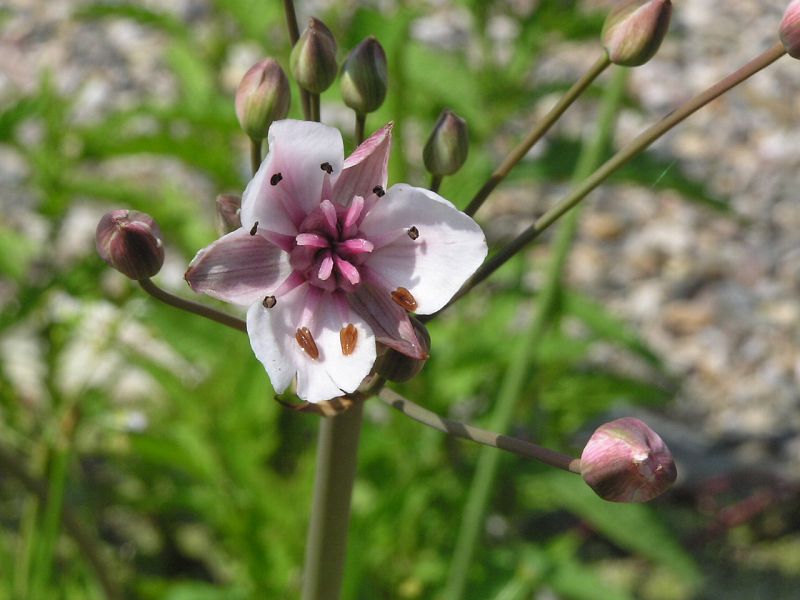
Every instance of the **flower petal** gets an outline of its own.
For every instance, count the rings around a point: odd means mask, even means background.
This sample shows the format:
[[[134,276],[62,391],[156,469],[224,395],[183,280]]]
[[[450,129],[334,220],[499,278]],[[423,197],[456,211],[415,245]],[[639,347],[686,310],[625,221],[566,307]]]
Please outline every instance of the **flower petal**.
[[[241,228],[224,236],[197,253],[185,274],[186,280],[195,292],[203,293],[221,300],[242,305],[248,305],[261,300],[288,276],[291,271],[287,254],[260,235],[250,235],[249,231]]]
[[[443,307],[484,260],[487,250],[485,238],[479,226],[470,217],[456,209],[451,203],[431,191],[399,183],[388,190],[386,196],[376,203],[361,225],[361,232],[369,240],[388,239],[394,240],[382,247],[377,248],[367,257],[365,264],[390,286],[406,288],[416,301],[418,314],[430,314]],[[408,232],[414,226],[413,235]]]
[[[241,224],[248,231],[257,223],[259,227],[284,235],[294,237],[297,233],[298,218],[302,220],[303,213],[301,207],[292,205],[282,185],[282,180],[274,185],[270,180],[277,174],[274,164],[274,157],[269,153],[247,186],[243,194],[240,214]]]
[[[344,168],[334,184],[333,195],[333,200],[344,206],[348,206],[354,196],[361,196],[368,202],[376,200],[373,190],[377,185],[385,188],[387,181],[387,169],[391,140],[392,123],[388,123],[363,142],[344,162]]]
[[[344,153],[341,135],[337,129],[314,122],[291,120],[283,120],[272,123],[268,135],[269,152],[265,162],[269,161],[270,173],[264,175],[268,178],[280,172],[281,178],[275,187],[287,194],[288,199],[306,215],[320,204],[324,176],[328,170],[334,178],[342,171]],[[243,198],[243,215],[245,209]]]
[[[362,281],[353,293],[347,294],[347,300],[354,311],[358,313],[369,325],[374,333],[376,341],[381,343],[411,357],[420,359],[427,358],[427,354],[417,337],[416,331],[411,323],[407,313],[391,299],[389,292],[368,281]]]
[[[311,290],[309,285],[302,285],[281,298],[273,308],[267,310],[259,303],[253,304],[248,311],[247,322],[251,345],[257,358],[265,367],[276,392],[280,393],[286,389],[295,375],[297,376],[297,395],[308,402],[320,402],[355,391],[370,371],[375,360],[375,338],[366,322],[350,309],[344,322],[332,294],[324,293],[318,301],[313,320],[305,324],[309,329],[318,350],[318,357],[312,358],[300,347],[295,338]],[[356,343],[350,354],[344,356],[339,332],[350,323],[356,328]]]

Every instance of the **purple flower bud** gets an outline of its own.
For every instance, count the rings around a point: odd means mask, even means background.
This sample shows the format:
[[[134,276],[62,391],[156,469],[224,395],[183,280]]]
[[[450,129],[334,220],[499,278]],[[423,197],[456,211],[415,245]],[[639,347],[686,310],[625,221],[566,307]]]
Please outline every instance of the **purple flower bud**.
[[[602,425],[594,432],[583,451],[581,458],[581,474],[585,482],[603,499],[615,502],[646,502],[660,495],[674,483],[677,473],[671,453],[661,438],[643,422],[635,418],[626,417]]]
[[[226,234],[241,227],[241,219],[240,215],[241,207],[241,196],[233,194],[220,194],[216,199],[217,211],[222,223],[222,228]]]
[[[252,66],[245,74],[238,87],[235,99],[235,107],[238,120],[244,132],[252,139],[257,141],[266,138],[269,127],[273,121],[285,118],[288,113],[291,94],[288,80],[283,70],[273,58],[266,58]]]
[[[468,128],[466,122],[450,110],[444,109],[441,114],[423,150],[423,160],[428,171],[437,176],[450,175],[459,170],[466,160],[468,153],[469,143]]]
[[[391,348],[383,347],[383,352],[379,349],[379,353],[374,366],[374,371],[389,381],[404,382],[413,378],[422,370],[427,360],[427,356],[430,352],[431,342],[430,336],[425,325],[415,318],[410,316],[410,321],[414,328],[419,342],[426,357],[422,359],[413,358]]]
[[[290,58],[291,71],[299,86],[310,93],[319,94],[326,90],[335,80],[338,70],[336,59],[337,46],[332,33],[320,20],[311,17],[307,26],[292,50]]]
[[[158,273],[164,262],[164,250],[158,225],[148,214],[121,209],[108,212],[101,219],[96,230],[96,246],[98,254],[105,262],[131,279],[138,280],[146,279]]]
[[[340,83],[342,96],[345,104],[359,114],[364,115],[377,110],[383,102],[386,96],[388,79],[386,55],[381,45],[374,37],[370,36],[357,45],[350,53],[343,64]]]
[[[617,3],[608,16],[603,26],[602,35],[603,44],[612,63],[630,67],[643,65],[653,57],[659,48],[668,30],[672,9],[670,0],[622,0]]]
[[[794,58],[800,58],[800,0],[792,0],[789,5],[784,14],[779,27],[780,38],[788,54]]]

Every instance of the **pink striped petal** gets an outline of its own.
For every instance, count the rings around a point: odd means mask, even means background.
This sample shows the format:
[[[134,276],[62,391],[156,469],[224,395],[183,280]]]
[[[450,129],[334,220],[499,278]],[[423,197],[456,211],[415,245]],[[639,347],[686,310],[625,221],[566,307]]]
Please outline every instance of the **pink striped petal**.
[[[386,187],[388,158],[391,144],[391,132],[394,124],[389,123],[377,131],[361,144],[344,162],[343,170],[334,183],[333,200],[347,207],[355,196],[360,196],[365,199],[376,197],[372,190],[377,186]]]
[[[250,235],[249,231],[241,228],[226,235],[199,252],[192,261],[185,275],[186,280],[195,292],[206,294],[224,301],[242,305],[248,305],[262,300],[274,290],[288,275],[290,271],[286,254],[260,235]]]

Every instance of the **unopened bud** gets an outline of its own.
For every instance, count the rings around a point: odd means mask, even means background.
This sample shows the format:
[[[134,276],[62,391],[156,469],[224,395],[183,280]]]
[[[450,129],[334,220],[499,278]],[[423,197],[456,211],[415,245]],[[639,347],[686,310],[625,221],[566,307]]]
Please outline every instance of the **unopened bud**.
[[[326,90],[335,80],[338,70],[336,59],[336,43],[332,33],[321,21],[312,17],[303,33],[298,40],[291,52],[290,61],[292,73],[299,86],[310,93],[319,94]]]
[[[792,0],[789,5],[784,14],[779,27],[780,39],[788,54],[794,58],[800,58],[800,0]]]
[[[241,219],[240,215],[241,207],[241,196],[233,194],[220,194],[216,199],[217,211],[221,221],[224,232],[229,233],[241,227]]]
[[[374,365],[375,372],[390,381],[399,382],[404,382],[413,378],[422,370],[427,359],[415,359],[391,348],[385,348],[379,355]],[[429,354],[431,343],[430,336],[425,325],[415,318],[410,316],[410,321],[414,328],[419,342],[426,355]]]
[[[146,279],[158,273],[163,264],[165,255],[160,230],[153,218],[144,213],[122,209],[108,212],[101,219],[96,230],[96,246],[98,254],[105,262],[131,279],[138,280]]]
[[[442,176],[452,174],[459,170],[466,160],[469,146],[468,128],[466,122],[450,110],[444,109],[441,114],[423,150],[423,159],[426,167],[433,175]]]
[[[612,63],[630,67],[643,65],[653,57],[661,45],[669,26],[672,8],[670,0],[620,0],[611,11],[605,21],[602,32],[603,44]]]
[[[385,98],[387,90],[387,62],[385,53],[381,45],[374,37],[370,36],[357,45],[350,53],[342,66],[341,81],[341,92],[345,104],[359,114],[363,115],[376,111],[382,104]]]
[[[603,499],[615,502],[646,502],[666,491],[675,481],[677,473],[671,453],[659,435],[637,418],[626,417],[602,425],[592,435],[581,456],[581,474],[585,482]]]
[[[238,120],[244,132],[252,139],[257,141],[266,138],[269,127],[273,121],[283,119],[288,113],[291,94],[288,79],[277,61],[271,58],[267,58],[252,66],[245,74],[238,87],[235,99],[235,107]]]

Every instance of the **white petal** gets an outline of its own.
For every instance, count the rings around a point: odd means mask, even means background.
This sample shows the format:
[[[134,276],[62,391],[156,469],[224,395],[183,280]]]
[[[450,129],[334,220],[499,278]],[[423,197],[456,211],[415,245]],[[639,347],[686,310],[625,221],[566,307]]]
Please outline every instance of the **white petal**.
[[[199,252],[192,261],[185,275],[186,280],[195,292],[203,293],[221,300],[245,306],[261,300],[288,276],[291,271],[288,260],[288,255],[260,235],[253,235],[241,228],[224,236]]]
[[[390,243],[373,251],[365,263],[391,286],[405,288],[413,295],[418,307],[416,313],[429,314],[442,308],[482,263],[487,253],[485,237],[479,226],[470,217],[456,209],[450,202],[430,191],[401,183],[389,189],[384,197],[376,203],[361,225],[361,230],[367,240],[392,239]],[[406,233],[412,226],[417,228],[418,236],[415,241]]]
[[[271,153],[264,159],[255,175],[248,184],[243,194],[240,215],[242,225],[248,232],[257,222],[260,227],[282,234],[293,236],[297,234],[297,223],[292,218],[290,212],[284,204],[289,198],[280,184],[273,186],[270,182],[271,177],[277,173]],[[303,214],[302,208],[298,206],[295,211],[298,217]]]
[[[348,317],[359,332],[354,352],[348,356],[343,356],[339,335],[340,329],[346,325],[328,293],[319,301],[313,323],[307,323],[319,351],[318,358],[312,358],[301,349],[295,338],[295,334],[300,325],[309,285],[302,285],[279,299],[277,304],[271,309],[266,309],[259,303],[253,304],[248,311],[247,322],[251,345],[257,358],[265,367],[276,392],[280,393],[286,389],[295,375],[297,376],[297,393],[300,398],[314,403],[340,396],[344,393],[354,391],[369,372],[375,360],[375,341],[369,326],[351,311]]]
[[[341,171],[343,163],[343,144],[340,132],[336,129],[314,122],[291,120],[273,122],[269,130],[268,137],[269,151],[258,173],[261,177],[256,189],[262,194],[266,191],[279,191],[285,195],[281,199],[291,216],[293,207],[305,216],[320,204],[323,181],[326,173],[320,166],[327,162],[332,168],[332,176],[337,176]],[[252,224],[247,218],[253,219],[258,206],[250,206],[251,199],[246,191],[243,197],[242,212],[242,222],[245,227]],[[280,181],[273,187],[270,182],[271,178],[280,173]],[[295,217],[294,224],[299,224]]]

